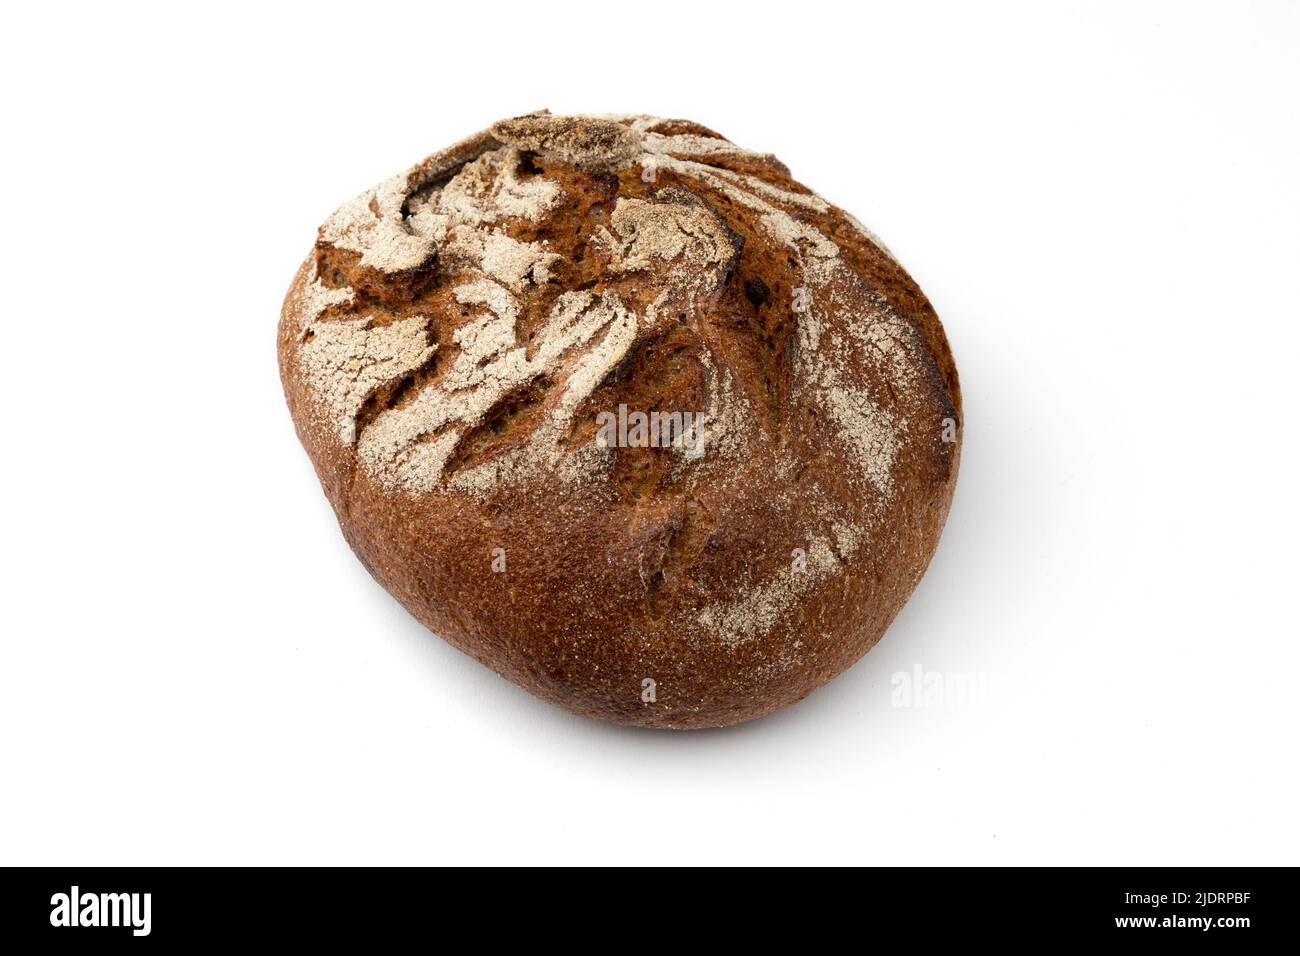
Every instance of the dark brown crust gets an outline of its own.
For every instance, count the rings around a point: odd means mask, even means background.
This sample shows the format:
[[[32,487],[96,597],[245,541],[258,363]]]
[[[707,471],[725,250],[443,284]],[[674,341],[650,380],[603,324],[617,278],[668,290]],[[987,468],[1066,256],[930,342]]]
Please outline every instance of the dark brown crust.
[[[293,420],[352,548],[373,576],[417,618],[455,646],[537,696],[585,716],[650,727],[687,728],[722,726],[756,718],[796,702],[853,664],[878,641],[921,577],[936,546],[954,490],[961,444],[939,440],[941,419],[960,420],[961,400],[955,363],[934,309],[905,271],[837,210],[798,215],[834,240],[849,268],[916,330],[930,355],[915,394],[888,397],[934,432],[896,465],[898,492],[872,534],[872,545],[798,600],[771,630],[736,646],[690,638],[684,627],[703,607],[780,572],[793,549],[809,545],[803,530],[820,520],[801,492],[812,483],[820,495],[855,508],[863,492],[848,479],[844,456],[819,437],[825,429],[812,410],[793,401],[787,384],[794,344],[792,316],[782,307],[795,283],[783,252],[759,238],[745,212],[714,191],[666,174],[647,184],[635,166],[613,174],[541,159],[538,169],[562,182],[568,201],[544,223],[511,226],[517,239],[543,239],[563,253],[558,288],[611,288],[641,308],[633,282],[613,276],[585,238],[608,221],[614,197],[643,197],[668,202],[676,190],[714,211],[741,247],[719,294],[702,309],[642,342],[589,400],[579,423],[620,402],[663,409],[700,407],[706,384],[684,345],[702,340],[727,358],[746,394],[766,397],[767,414],[753,438],[762,445],[745,472],[689,481],[673,475],[662,450],[620,450],[608,486],[578,496],[548,485],[495,489],[483,499],[451,494],[411,495],[386,487],[357,462],[357,456],[321,420],[298,364],[303,335],[290,307],[317,266],[325,284],[350,283],[381,323],[419,312],[438,316],[433,332],[445,355],[458,318],[446,291],[426,269],[409,276],[368,276],[350,253],[322,246],[302,266],[286,300],[277,341],[281,375]],[[544,411],[545,388],[536,395],[521,394],[499,413],[506,418],[462,439],[452,469],[498,455]],[[728,159],[717,164],[807,195],[776,161]],[[793,486],[777,483],[769,464],[781,457],[801,464]],[[543,315],[558,293],[544,287],[531,291],[525,315]],[[373,395],[370,414],[403,400],[399,383]],[[659,130],[717,137],[705,128],[681,121],[662,121]],[[506,548],[508,574],[490,573],[493,547]],[[567,439],[572,446],[591,440],[595,425],[582,425]],[[656,681],[656,701],[642,701],[642,681]]]

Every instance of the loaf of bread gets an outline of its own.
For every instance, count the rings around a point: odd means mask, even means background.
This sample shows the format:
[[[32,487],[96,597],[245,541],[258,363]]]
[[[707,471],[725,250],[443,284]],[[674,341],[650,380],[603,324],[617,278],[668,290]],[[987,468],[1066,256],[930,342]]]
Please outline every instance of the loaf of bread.
[[[280,370],[292,418],[352,549],[377,580],[428,628],[522,688],[580,715],[655,728],[711,728],[756,718],[798,701],[855,662],[878,640],[916,585],[933,553],[953,495],[961,438],[958,376],[942,327],[925,296],[880,242],[852,217],[797,183],[774,156],[740,148],[700,124],[640,116],[554,116],[544,112],[498,122],[343,205],[324,223],[285,300],[277,338]]]

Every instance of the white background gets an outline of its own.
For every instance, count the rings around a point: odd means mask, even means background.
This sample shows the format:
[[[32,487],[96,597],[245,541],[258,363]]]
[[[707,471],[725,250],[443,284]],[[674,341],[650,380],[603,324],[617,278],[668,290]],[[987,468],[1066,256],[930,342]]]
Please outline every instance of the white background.
[[[1297,864],[1296,387],[1300,245],[1300,5],[1289,3],[940,4],[670,3],[388,5],[367,3],[131,8],[10,5],[0,41],[5,107],[3,166],[4,554],[0,673],[0,862],[40,864],[566,862],[645,864],[727,862]],[[682,735],[591,724],[535,700],[431,636],[378,587],[349,552],[295,435],[280,392],[273,345],[280,301],[319,224],[338,203],[492,120],[543,107],[556,112],[632,111],[695,119],[743,145],[778,153],[798,178],[876,230],[926,290],[944,321],[962,373],[966,416],[964,461],[952,515],[929,574],[883,642],[853,669],[793,709],[740,728]],[[969,704],[904,709],[891,703],[891,675],[920,666],[928,673],[985,676],[989,693]]]

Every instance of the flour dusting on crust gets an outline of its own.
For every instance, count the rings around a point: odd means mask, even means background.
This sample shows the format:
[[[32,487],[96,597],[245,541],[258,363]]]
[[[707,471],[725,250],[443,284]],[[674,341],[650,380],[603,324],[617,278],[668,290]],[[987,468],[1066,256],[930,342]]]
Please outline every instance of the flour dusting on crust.
[[[694,181],[750,212],[753,224],[793,257],[811,305],[798,317],[797,385],[804,399],[820,405],[860,464],[862,477],[884,496],[890,491],[892,467],[905,425],[860,384],[844,374],[843,350],[852,348],[905,388],[915,364],[908,326],[887,322],[843,260],[836,242],[798,215],[800,210],[826,212],[826,201],[716,162],[776,163],[770,155],[751,152],[712,135],[658,132],[670,122],[648,117],[556,117],[540,114],[503,121],[346,204],[323,225],[321,244],[359,255],[358,264],[391,275],[435,265],[438,274],[478,276],[454,287],[454,298],[477,316],[452,336],[457,352],[446,357],[447,371],[406,406],[383,411],[360,437],[350,423],[369,391],[428,360],[433,348],[417,319],[373,329],[365,320],[318,321],[329,306],[353,301],[353,289],[326,287],[313,275],[299,307],[302,325],[314,334],[299,354],[313,391],[343,442],[356,445],[360,461],[385,483],[418,495],[443,487],[446,462],[466,432],[517,390],[542,378],[563,395],[525,449],[504,453],[502,462],[477,464],[457,484],[474,489],[544,465],[571,479],[601,471],[608,457],[588,452],[565,467],[556,444],[572,423],[564,420],[625,357],[637,337],[672,307],[692,306],[716,292],[739,248],[716,214],[688,195],[659,201],[619,196],[606,226],[597,226],[591,241],[605,248],[613,273],[643,273],[662,293],[639,314],[614,292],[594,296],[574,290],[560,294],[533,344],[516,338],[529,293],[551,282],[560,257],[543,242],[518,238],[507,229],[510,222],[540,223],[566,201],[559,182],[527,172],[528,154],[534,153],[591,171],[639,168],[675,173],[680,182]],[[742,403],[727,391],[732,374],[709,358],[711,436],[734,454],[744,449]],[[826,343],[822,334],[833,326],[843,330]]]
[[[320,324],[301,348],[300,355],[307,379],[324,404],[340,441],[348,445],[355,441],[355,418],[368,396],[377,388],[426,362],[437,347],[429,343],[425,330],[428,321],[418,315],[408,319],[375,328],[367,317]]]

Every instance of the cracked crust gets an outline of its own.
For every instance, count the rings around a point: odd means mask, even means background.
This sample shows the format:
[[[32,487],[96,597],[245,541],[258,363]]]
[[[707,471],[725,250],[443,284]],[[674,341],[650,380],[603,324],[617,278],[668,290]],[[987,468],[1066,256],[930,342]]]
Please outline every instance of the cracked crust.
[[[938,319],[920,291],[884,247],[852,218],[799,185],[773,156],[746,151],[696,123],[639,116],[561,117],[542,113],[501,121],[343,205],[325,224],[286,296],[279,329],[279,363],[291,414],[350,544],[373,575],[429,628],[527,690],[578,713],[623,723],[676,728],[719,726],[758,717],[800,699],[857,660],[877,641],[925,571],[948,510],[960,452],[960,411],[957,373]],[[598,414],[619,409],[702,414],[703,455],[675,447],[607,447],[598,437]]]

